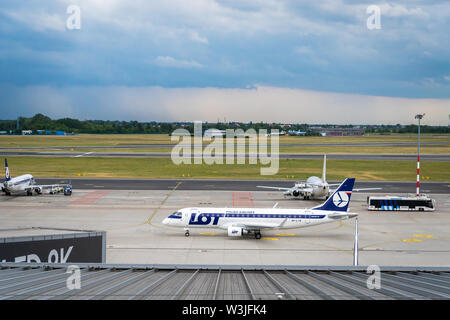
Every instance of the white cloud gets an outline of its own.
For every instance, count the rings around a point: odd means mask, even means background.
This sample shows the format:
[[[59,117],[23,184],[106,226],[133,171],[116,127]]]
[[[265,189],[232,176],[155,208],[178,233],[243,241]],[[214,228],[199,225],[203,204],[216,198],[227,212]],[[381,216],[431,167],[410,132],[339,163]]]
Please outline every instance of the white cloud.
[[[298,46],[294,48],[294,52],[299,55],[301,56],[301,58],[315,65],[319,66],[324,67],[328,66],[329,62],[326,60],[320,57],[320,54],[314,51],[311,47],[305,46]]]
[[[189,30],[189,36],[193,41],[202,43],[207,44],[208,44],[208,39],[205,37],[200,36],[198,32],[194,30]]]
[[[60,32],[65,31],[66,22],[65,18],[63,14],[51,13],[46,11],[41,8],[41,9],[32,12],[28,10],[12,11],[14,10],[5,10],[4,13],[10,18],[28,26],[32,29],[40,32],[49,30],[52,31],[58,31]]]
[[[184,68],[199,68],[203,66],[199,63],[195,61],[191,60],[187,61],[188,60],[179,60],[169,56],[158,56],[158,57],[154,59],[154,63],[159,66],[162,67]]]
[[[294,51],[299,54],[308,55],[313,55],[314,53],[313,51],[310,47],[306,46],[299,46],[295,47]]]
[[[408,8],[399,4],[396,4],[384,3],[380,5],[381,13],[383,15],[385,15],[391,17],[413,16],[429,17],[428,16],[428,14],[419,7],[412,8]]]

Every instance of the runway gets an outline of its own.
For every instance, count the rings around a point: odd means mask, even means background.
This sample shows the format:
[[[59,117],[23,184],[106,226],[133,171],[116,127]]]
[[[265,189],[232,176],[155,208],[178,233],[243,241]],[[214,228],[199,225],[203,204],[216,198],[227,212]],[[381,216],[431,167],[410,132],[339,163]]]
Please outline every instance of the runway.
[[[65,152],[47,151],[43,152],[33,151],[0,151],[0,156],[6,157],[10,156],[57,157],[104,157],[147,158],[171,158],[171,152]],[[336,153],[331,153],[326,155],[328,160],[371,160],[394,161],[414,161],[418,158],[416,154],[378,154]],[[323,159],[323,153],[279,153],[279,159]],[[450,161],[450,154],[421,154],[421,160],[426,161],[442,161],[446,162]],[[193,154],[192,156],[197,157],[202,155]],[[249,158],[248,153],[244,157]]]
[[[73,150],[82,149],[137,149],[160,148],[171,148],[178,144],[175,143],[171,144],[160,144],[154,143],[152,144],[120,144],[109,146],[75,146],[71,147],[69,146],[54,146],[32,147],[0,147],[0,150],[68,150],[75,149]],[[417,142],[363,142],[359,143],[280,143],[281,148],[282,147],[320,146],[346,146],[353,147],[351,146],[368,147],[394,147],[417,146]],[[446,142],[447,141],[423,141],[420,145],[434,147],[447,147],[450,145],[450,141]],[[246,143],[247,146],[256,146],[258,145]]]
[[[128,190],[166,190],[174,188],[180,182],[178,190],[204,190],[227,191],[260,191],[264,189],[255,187],[259,185],[286,187],[292,187],[295,181],[285,180],[223,180],[201,179],[99,179],[81,178],[67,179],[45,178],[36,178],[38,184],[49,184],[58,183],[62,181],[70,181],[74,189],[81,189]],[[416,181],[406,182],[378,181],[356,181],[355,188],[382,188],[382,190],[375,190],[370,192],[379,193],[393,193],[398,194],[415,193]],[[436,194],[450,194],[450,182],[421,182],[421,192]],[[340,181],[327,181],[330,183],[340,183]]]

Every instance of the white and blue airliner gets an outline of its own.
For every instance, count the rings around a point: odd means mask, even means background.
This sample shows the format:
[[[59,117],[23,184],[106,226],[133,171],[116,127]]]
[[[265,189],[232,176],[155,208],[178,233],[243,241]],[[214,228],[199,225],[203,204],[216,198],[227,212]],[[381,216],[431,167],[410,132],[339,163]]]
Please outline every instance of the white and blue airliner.
[[[189,228],[216,228],[223,229],[228,231],[228,236],[242,236],[248,234],[254,234],[256,239],[261,239],[261,230],[274,229],[289,229],[307,227],[356,217],[359,214],[347,212],[355,180],[354,178],[347,178],[324,203],[309,209],[293,209],[269,208],[185,208],[181,209],[164,219],[162,223],[165,225],[184,228],[186,236],[189,236]]]
[[[0,189],[8,196],[12,195],[25,194],[30,196],[33,194],[33,190],[37,194],[42,194],[44,190],[48,191],[51,194],[62,192],[66,195],[72,195],[72,186],[68,184],[63,184],[41,185],[36,184],[35,178],[30,174],[26,174],[22,175],[12,178],[10,175],[7,159],[5,157],[5,179],[4,183],[0,183]]]

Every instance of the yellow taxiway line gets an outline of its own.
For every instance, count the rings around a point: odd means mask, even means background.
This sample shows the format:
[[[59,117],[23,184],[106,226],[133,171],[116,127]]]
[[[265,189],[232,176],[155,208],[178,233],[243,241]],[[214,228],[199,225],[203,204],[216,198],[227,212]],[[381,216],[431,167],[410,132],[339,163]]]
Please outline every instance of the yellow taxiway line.
[[[147,221],[148,224],[152,226],[161,228],[161,226],[154,225],[151,221],[152,219],[159,210],[165,203],[171,195],[172,195],[182,182],[181,181],[177,183],[177,184],[166,197],[160,204],[149,218]]]

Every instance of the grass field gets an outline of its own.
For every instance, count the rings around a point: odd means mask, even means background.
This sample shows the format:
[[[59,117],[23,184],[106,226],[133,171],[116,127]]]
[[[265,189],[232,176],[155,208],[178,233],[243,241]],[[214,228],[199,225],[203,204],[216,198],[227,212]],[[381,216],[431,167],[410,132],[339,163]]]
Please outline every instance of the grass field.
[[[179,178],[183,177],[198,178],[233,179],[304,179],[312,175],[322,176],[322,160],[280,160],[280,166],[278,174],[269,176],[260,176],[260,165],[205,165],[176,165],[168,158],[63,158],[31,157],[9,157],[10,172],[12,176],[28,173],[32,173],[36,177],[54,177],[67,178],[82,177],[93,178],[97,177],[108,178]],[[339,180],[349,177],[354,177],[359,180],[416,181],[416,163],[411,161],[364,161],[342,160],[327,160],[327,180]],[[422,162],[421,167],[421,172],[425,180],[434,181],[450,181],[450,162]]]
[[[28,136],[0,135],[0,147],[58,147],[107,146],[158,144],[162,144],[177,143],[171,141],[171,137],[166,134],[106,134],[102,135],[98,134],[80,134],[72,136],[44,136],[32,135]],[[280,144],[299,143],[363,143],[386,142],[417,142],[417,134],[399,134],[385,135],[373,134],[375,135],[334,137],[319,137],[285,136],[279,137]],[[450,143],[450,135],[421,134],[421,142],[435,142]]]
[[[78,134],[80,135],[68,136],[44,136],[34,135],[24,136],[4,135],[0,136],[0,147],[57,147],[94,146],[114,146],[126,144],[165,144],[170,143],[170,137],[166,134],[114,134],[106,134],[102,135],[98,134]]]

